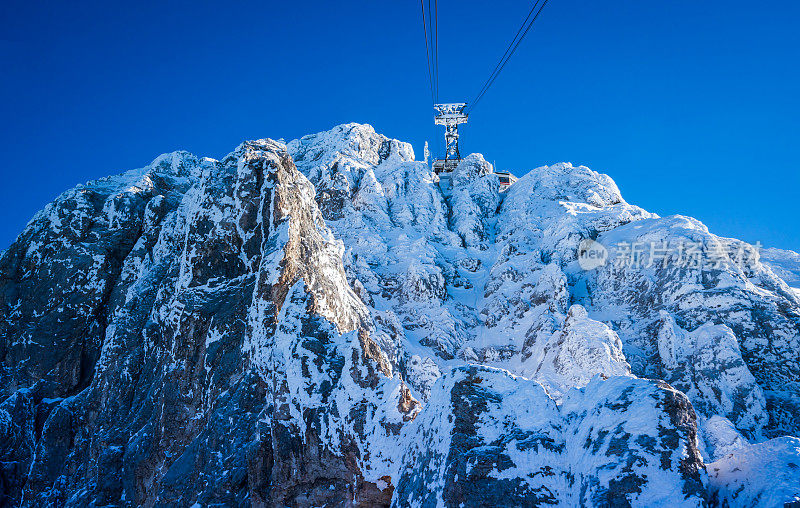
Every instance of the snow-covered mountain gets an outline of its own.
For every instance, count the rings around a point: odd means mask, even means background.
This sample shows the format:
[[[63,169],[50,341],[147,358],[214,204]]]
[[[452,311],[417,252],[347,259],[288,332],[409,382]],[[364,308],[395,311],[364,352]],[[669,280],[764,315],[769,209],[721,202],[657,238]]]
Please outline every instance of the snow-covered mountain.
[[[660,217],[625,202],[611,177],[565,163],[533,169],[503,193],[491,166],[477,153],[464,159],[446,183],[415,157],[411,145],[382,136],[366,125],[349,124],[283,144],[270,140],[247,141],[220,161],[180,152],[162,155],[147,167],[75,187],[39,212],[0,260],[0,493],[0,505],[293,506],[697,506],[779,506],[800,498],[800,403],[800,293],[797,289],[798,255],[717,237],[698,221],[684,216]]]

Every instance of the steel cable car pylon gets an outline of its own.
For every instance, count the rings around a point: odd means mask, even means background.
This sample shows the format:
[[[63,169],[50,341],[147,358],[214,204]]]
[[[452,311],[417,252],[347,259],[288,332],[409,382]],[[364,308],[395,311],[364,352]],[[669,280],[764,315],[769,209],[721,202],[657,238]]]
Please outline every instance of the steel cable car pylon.
[[[461,159],[458,143],[459,136],[458,125],[467,122],[469,114],[493,84],[534,24],[549,0],[532,0],[533,4],[506,50],[468,109],[466,103],[457,103],[437,104],[439,92],[438,2],[434,0],[434,9],[431,9],[431,0],[427,0],[428,8],[426,13],[425,0],[420,0],[425,41],[428,78],[433,106],[436,111],[435,124],[445,126],[445,155],[443,159],[436,159],[433,163],[433,168],[436,174],[452,172],[458,165]],[[501,182],[501,191],[507,189],[516,179],[509,173],[497,172]]]
[[[445,104],[433,104],[437,114],[434,119],[436,125],[441,125],[445,126],[445,155],[444,159],[438,159],[434,161],[433,168],[436,173],[447,172],[453,171],[461,159],[458,143],[459,136],[458,129],[458,125],[467,123],[468,116],[464,111],[467,103],[449,103]]]

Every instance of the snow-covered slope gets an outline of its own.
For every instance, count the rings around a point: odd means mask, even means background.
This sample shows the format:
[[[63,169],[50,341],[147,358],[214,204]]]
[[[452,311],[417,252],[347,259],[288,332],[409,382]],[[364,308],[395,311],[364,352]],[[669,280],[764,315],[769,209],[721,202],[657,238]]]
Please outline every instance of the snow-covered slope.
[[[696,220],[678,216],[661,218],[626,202],[610,177],[569,163],[536,168],[502,194],[492,167],[478,153],[466,157],[446,183],[415,157],[411,145],[384,137],[367,125],[349,124],[283,144],[269,140],[245,142],[220,162],[182,152],[161,156],[146,168],[75,187],[41,211],[0,259],[0,387],[0,484],[6,504],[342,506],[704,505],[777,505],[799,495],[792,438],[800,434],[800,297],[790,286],[792,252],[765,251],[763,263],[751,245],[715,236]],[[588,265],[578,252],[607,250],[608,262]]]
[[[772,269],[773,272],[780,277],[790,286],[796,290],[800,291],[800,254],[792,251],[773,248],[768,248],[761,251],[761,260]]]
[[[711,485],[717,500],[730,506],[796,506],[800,501],[800,439],[793,437],[781,437],[762,443],[744,446],[707,466]]]

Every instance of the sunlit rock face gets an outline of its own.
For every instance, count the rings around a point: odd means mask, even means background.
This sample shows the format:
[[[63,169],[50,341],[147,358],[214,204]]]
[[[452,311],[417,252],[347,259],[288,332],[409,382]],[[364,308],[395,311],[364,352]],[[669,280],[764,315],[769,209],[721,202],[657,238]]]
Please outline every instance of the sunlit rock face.
[[[245,142],[220,161],[177,152],[160,156],[147,167],[82,185],[66,192],[38,213],[0,260],[0,505],[329,506],[755,505],[788,501],[800,494],[795,470],[800,420],[800,304],[794,253],[769,249],[762,259],[751,245],[715,236],[696,220],[679,216],[661,218],[626,202],[609,176],[565,163],[533,169],[502,194],[492,166],[478,153],[465,157],[444,186],[407,143],[385,137],[368,125],[348,124],[286,143],[264,140]],[[656,260],[623,259],[625,244],[655,254],[654,246],[691,244],[719,246],[713,262],[696,266],[663,255]],[[615,254],[588,271],[578,254],[588,238]]]

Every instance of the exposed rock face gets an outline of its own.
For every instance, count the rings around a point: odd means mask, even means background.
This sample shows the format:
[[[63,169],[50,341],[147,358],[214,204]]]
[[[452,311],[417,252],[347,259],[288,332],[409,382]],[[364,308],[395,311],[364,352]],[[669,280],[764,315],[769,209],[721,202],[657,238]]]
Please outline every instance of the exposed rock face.
[[[610,177],[563,163],[534,170],[501,195],[491,166],[479,155],[468,156],[454,172],[445,193],[426,163],[415,161],[411,145],[376,134],[370,126],[350,124],[284,144],[268,140],[245,142],[220,162],[179,152],[158,157],[149,167],[75,187],[39,212],[0,260],[0,505],[289,506],[529,506],[553,504],[598,506],[759,502],[764,497],[766,477],[751,479],[735,473],[742,463],[757,469],[770,455],[750,450],[782,449],[775,473],[787,478],[774,500],[791,500],[792,438],[775,437],[800,434],[800,297],[765,263],[714,269],[610,264],[587,273],[576,259],[579,242],[718,240],[696,221],[680,217],[660,218],[625,202]],[[788,253],[772,256],[785,267]]]
[[[89,503],[182,504],[232,503],[317,505],[361,498],[388,501],[391,494],[368,482],[364,456],[379,464],[381,450],[373,451],[362,433],[369,430],[379,443],[416,409],[371,336],[367,310],[347,284],[341,262],[342,244],[333,238],[313,200],[314,188],[294,167],[283,146],[267,141],[245,143],[220,163],[179,153],[160,158],[144,170],[69,191],[36,218],[3,259],[4,305],[15,310],[3,324],[4,388],[13,393],[3,404],[4,494],[12,504]]]

